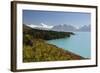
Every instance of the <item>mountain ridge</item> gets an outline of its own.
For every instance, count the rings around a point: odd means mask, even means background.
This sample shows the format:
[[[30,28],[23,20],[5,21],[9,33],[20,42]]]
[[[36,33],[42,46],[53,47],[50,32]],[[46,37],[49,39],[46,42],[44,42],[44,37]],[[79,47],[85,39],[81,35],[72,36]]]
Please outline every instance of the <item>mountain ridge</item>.
[[[78,28],[73,25],[63,24],[55,25],[53,26],[42,23],[40,25],[28,24],[26,24],[26,26],[30,26],[29,27],[43,30],[50,30],[57,31],[70,32],[83,32],[81,31],[86,32],[90,32],[91,30],[91,25],[84,25]]]

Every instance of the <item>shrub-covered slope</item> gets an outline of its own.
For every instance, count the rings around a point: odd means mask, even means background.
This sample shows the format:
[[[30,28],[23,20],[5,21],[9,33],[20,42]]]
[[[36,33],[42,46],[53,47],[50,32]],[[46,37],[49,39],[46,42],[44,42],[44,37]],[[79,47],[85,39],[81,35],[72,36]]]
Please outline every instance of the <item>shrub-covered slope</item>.
[[[71,37],[69,36],[74,34],[71,32],[61,32],[46,30],[35,29],[28,27],[24,25],[23,28],[23,62],[32,62],[47,61],[53,61],[68,60],[77,60],[84,59],[84,58],[80,56],[75,54],[63,49],[64,48],[60,48],[55,45],[51,44],[49,44],[45,41],[48,40],[62,38],[67,37]]]

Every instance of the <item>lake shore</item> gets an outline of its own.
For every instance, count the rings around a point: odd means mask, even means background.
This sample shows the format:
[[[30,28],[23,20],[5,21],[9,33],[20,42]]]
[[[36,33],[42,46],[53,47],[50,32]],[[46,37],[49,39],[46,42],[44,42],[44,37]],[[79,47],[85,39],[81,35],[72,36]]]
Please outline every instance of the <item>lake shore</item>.
[[[54,39],[66,38],[64,37],[70,38],[71,35],[75,35],[74,34],[73,32],[62,32],[47,30],[34,29],[26,26],[24,24],[23,29],[23,62],[40,62],[44,61],[42,62],[49,61],[62,61],[66,60],[64,61],[71,60],[81,60],[85,59],[85,58],[81,56],[69,51],[64,49],[65,48],[61,48],[57,46],[46,42],[46,41]]]
[[[49,40],[48,39],[47,43],[56,45],[57,46],[66,50],[68,50],[74,53],[84,57],[85,58],[91,58],[91,53],[90,55],[91,48],[90,50],[91,46],[91,41],[90,43],[91,37],[89,36],[91,36],[90,32],[75,32],[74,31],[75,35],[71,35],[68,39],[68,37],[64,38]]]
[[[86,58],[83,57],[78,55],[71,52],[67,50],[65,50],[62,48],[60,48],[55,45],[49,44],[45,42],[47,41],[40,39],[33,39],[33,43],[34,41],[33,45],[29,46],[30,45],[24,45],[23,49],[23,53],[24,57],[23,58],[23,62],[34,62],[49,61],[62,61],[67,60],[65,61],[70,60],[82,60]]]

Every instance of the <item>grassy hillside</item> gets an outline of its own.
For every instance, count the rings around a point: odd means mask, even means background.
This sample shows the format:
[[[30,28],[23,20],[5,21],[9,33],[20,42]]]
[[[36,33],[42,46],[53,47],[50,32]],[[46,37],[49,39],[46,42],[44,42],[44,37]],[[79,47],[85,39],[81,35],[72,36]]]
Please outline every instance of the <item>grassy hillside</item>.
[[[54,45],[46,43],[46,40],[56,39],[60,38],[69,37],[71,37],[69,36],[74,34],[71,32],[61,32],[46,30],[33,29],[24,25],[23,28],[23,62],[32,62],[47,61],[52,61],[67,60],[77,60],[84,59],[84,58],[78,55],[72,53],[63,49],[64,48],[60,48]]]
[[[54,61],[69,60],[79,60],[84,58],[82,57],[77,55],[65,50],[61,48],[58,48],[57,46],[50,44],[46,43],[44,40],[40,39],[33,39],[33,43],[34,42],[32,46],[28,45],[24,45],[23,54],[24,56],[23,61],[26,62],[32,62],[47,61]]]

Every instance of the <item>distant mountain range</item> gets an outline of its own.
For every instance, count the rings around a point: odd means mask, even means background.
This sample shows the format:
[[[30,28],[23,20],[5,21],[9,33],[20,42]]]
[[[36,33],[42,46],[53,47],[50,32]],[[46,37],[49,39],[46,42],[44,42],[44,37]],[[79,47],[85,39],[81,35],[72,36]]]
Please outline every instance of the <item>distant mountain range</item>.
[[[85,25],[81,27],[77,28],[75,26],[66,24],[62,24],[53,26],[47,25],[43,23],[39,24],[41,25],[28,24],[24,24],[32,28],[44,30],[49,30],[58,31],[71,32],[77,32],[75,31],[84,32],[90,32],[91,28],[91,26],[89,25]]]
[[[85,25],[81,27],[76,31],[85,31],[83,32],[87,31],[90,32],[91,30],[91,25],[87,25],[89,26]]]
[[[41,29],[45,30],[49,30],[53,28],[53,26],[50,26],[43,23],[40,23],[40,25],[29,24],[25,24],[25,25],[30,27],[33,28]]]
[[[62,25],[57,25],[52,28],[52,30],[57,31],[76,31],[76,28],[75,27],[71,25],[61,24]]]
[[[83,27],[78,28],[72,25],[62,24],[64,25],[57,25],[52,28],[52,30],[59,31],[79,31],[88,32],[92,29],[90,28],[91,26],[90,25],[86,26],[88,25],[81,26]]]

